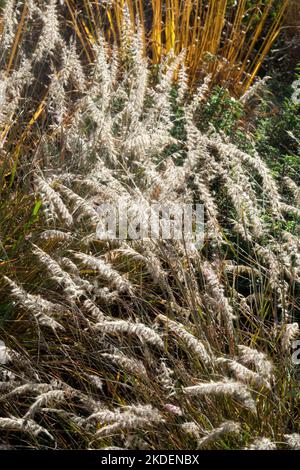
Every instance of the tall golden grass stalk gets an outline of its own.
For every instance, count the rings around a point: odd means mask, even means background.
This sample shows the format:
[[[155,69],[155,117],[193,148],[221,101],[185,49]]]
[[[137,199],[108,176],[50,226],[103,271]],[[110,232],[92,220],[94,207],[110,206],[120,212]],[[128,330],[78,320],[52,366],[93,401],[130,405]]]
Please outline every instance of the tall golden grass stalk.
[[[177,56],[184,50],[186,54],[186,65],[192,85],[205,74],[212,73],[212,83],[224,83],[238,95],[243,94],[252,84],[265,58],[281,30],[282,23],[292,0],[284,0],[280,2],[273,0],[258,1],[250,3],[246,0],[240,0],[235,4],[228,0],[115,0],[108,2],[66,0],[75,29],[89,57],[91,46],[99,36],[99,32],[105,30],[108,40],[120,41],[124,9],[128,11],[133,27],[138,20],[142,27],[145,46],[154,64],[159,64],[164,56],[173,51]]]

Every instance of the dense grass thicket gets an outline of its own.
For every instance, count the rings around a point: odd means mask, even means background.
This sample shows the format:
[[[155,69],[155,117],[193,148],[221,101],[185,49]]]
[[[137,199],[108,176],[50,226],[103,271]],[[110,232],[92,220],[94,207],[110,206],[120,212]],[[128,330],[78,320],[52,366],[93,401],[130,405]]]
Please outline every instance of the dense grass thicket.
[[[266,55],[284,23],[289,2],[245,2],[182,2],[178,1],[126,2],[100,2],[14,1],[4,1],[1,24],[0,123],[0,436],[1,449],[300,449],[299,371],[292,343],[299,338],[300,294],[300,189],[299,106],[291,100],[291,82],[297,79],[297,70],[292,70],[292,80],[286,84],[285,99],[275,97],[278,77],[254,79]],[[100,240],[96,232],[102,222],[99,205],[123,203],[133,218],[140,209],[147,215],[153,203],[203,203],[205,210],[205,234],[202,248],[180,240]],[[222,56],[236,65],[252,60],[235,94],[231,88],[238,78],[229,66],[225,69],[231,84],[215,72]],[[205,67],[201,49],[193,51],[191,36],[206,33],[208,45],[215,44],[215,66]],[[224,41],[212,35],[211,25],[205,18],[218,10],[218,21],[235,19]],[[245,31],[249,33],[252,24],[253,51],[227,45]],[[151,22],[133,21],[152,4]],[[164,25],[159,32],[154,19],[163,13]],[[173,35],[171,27],[178,13],[180,20]],[[173,42],[178,35],[183,43],[177,48]],[[199,55],[197,70],[191,66]],[[196,22],[196,12],[204,26]]]

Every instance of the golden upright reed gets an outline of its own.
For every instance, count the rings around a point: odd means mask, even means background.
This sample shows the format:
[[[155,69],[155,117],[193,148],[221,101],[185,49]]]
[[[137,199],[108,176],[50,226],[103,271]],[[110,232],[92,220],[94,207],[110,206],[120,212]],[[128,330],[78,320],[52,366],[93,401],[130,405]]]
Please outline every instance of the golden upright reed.
[[[114,0],[102,2],[66,0],[77,33],[81,41],[90,44],[98,37],[99,31],[104,29],[108,39],[118,41],[121,37],[122,20],[125,6],[129,11],[133,26],[138,18],[143,31],[145,47],[155,64],[160,63],[163,56],[173,50],[177,56],[182,50],[186,50],[186,64],[192,85],[203,75],[210,72],[213,76],[212,83],[224,83],[238,95],[245,92],[253,82],[266,56],[279,33],[289,5],[292,0],[258,0],[251,2],[244,0],[233,2],[229,0]],[[89,48],[85,43],[84,48]]]

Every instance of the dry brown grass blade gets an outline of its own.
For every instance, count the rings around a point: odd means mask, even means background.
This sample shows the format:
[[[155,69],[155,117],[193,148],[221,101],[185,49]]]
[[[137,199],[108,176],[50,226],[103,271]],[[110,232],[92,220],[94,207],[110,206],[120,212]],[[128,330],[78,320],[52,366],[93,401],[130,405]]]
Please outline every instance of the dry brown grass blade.
[[[22,37],[24,26],[25,23],[28,10],[27,2],[25,2],[23,7],[22,12],[17,31],[12,48],[7,67],[7,73],[9,73],[11,69],[18,49],[18,45],[20,44]]]

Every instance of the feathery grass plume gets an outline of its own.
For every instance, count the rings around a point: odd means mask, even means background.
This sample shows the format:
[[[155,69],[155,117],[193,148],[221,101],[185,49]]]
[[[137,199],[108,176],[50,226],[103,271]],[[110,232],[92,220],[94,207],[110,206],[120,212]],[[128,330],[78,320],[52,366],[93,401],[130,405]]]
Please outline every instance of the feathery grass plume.
[[[196,424],[197,423],[190,421],[192,422],[186,422],[184,423],[180,426],[183,431],[196,439],[197,443],[200,439],[201,428]]]
[[[238,345],[239,359],[246,365],[253,364],[259,373],[269,381],[273,381],[273,365],[271,361],[267,357],[265,353],[258,351],[247,346],[242,345]]]
[[[15,376],[11,375],[10,377],[8,374],[9,371],[5,370],[1,370],[0,377],[1,381],[0,382],[0,390],[3,395],[1,396],[3,396],[11,391],[18,383],[14,380]],[[0,400],[1,402],[1,398]]]
[[[72,239],[72,234],[69,232],[65,232],[58,230],[53,230],[46,230],[45,231],[41,233],[40,238],[46,240],[62,242],[69,241]]]
[[[6,0],[2,13],[2,22],[1,41],[1,45],[6,48],[9,48],[12,44],[15,36],[15,32],[17,27],[18,22],[17,18],[18,10],[16,3],[16,0]]]
[[[9,76],[5,71],[0,71],[0,102],[1,106],[0,115],[0,125],[4,128],[5,132],[3,132],[1,140],[1,149],[8,138],[7,132],[19,115],[19,109],[23,107],[23,95],[27,88],[33,82],[32,65],[29,59],[22,58],[20,61],[20,65],[18,69],[14,71],[13,70]]]
[[[117,302],[120,297],[120,293],[118,291],[114,290],[115,291],[111,291],[106,287],[99,287],[99,283],[97,279],[93,281],[94,290],[93,291],[93,301],[100,301],[107,305],[111,305]]]
[[[132,433],[127,436],[124,444],[126,449],[148,450],[149,450],[149,443],[145,442],[147,441],[143,439],[136,435],[137,434]]]
[[[157,373],[157,381],[166,392],[167,393],[167,397],[171,397],[176,395],[176,388],[175,383],[173,378],[174,372],[173,370],[166,366],[165,361],[164,359],[160,359],[159,367]]]
[[[105,318],[105,314],[100,310],[94,302],[89,299],[86,299],[83,303],[83,307],[87,312],[91,314],[94,319],[98,322],[102,322]]]
[[[255,440],[247,449],[248,450],[276,450],[277,448],[275,443],[274,443],[269,439],[265,437],[260,437],[256,439]]]
[[[47,109],[49,114],[52,118],[54,122],[53,123],[52,128],[56,130],[57,126],[61,127],[65,117],[66,117],[68,107],[67,102],[67,97],[64,84],[64,78],[57,72],[54,69],[50,79],[51,79],[47,98]]]
[[[196,385],[183,388],[184,392],[189,396],[197,396],[214,395],[218,395],[226,397],[231,397],[237,400],[244,406],[250,410],[255,414],[257,413],[256,405],[253,399],[249,390],[246,385],[236,381],[228,379],[224,379],[223,381],[217,382],[200,383]]]
[[[291,324],[286,324],[282,326],[283,330],[281,339],[282,347],[285,352],[288,352],[292,346],[292,342],[299,334],[299,324],[297,323],[289,323]]]
[[[24,396],[28,395],[33,396],[37,394],[43,394],[52,390],[54,385],[50,384],[42,383],[38,383],[30,382],[32,383],[28,383],[21,385],[16,386],[15,388],[4,395],[0,398],[1,402],[3,400],[8,400],[11,398],[15,398],[20,396]]]
[[[55,438],[43,427],[39,425],[31,419],[17,418],[14,417],[10,418],[0,417],[0,429],[6,431],[13,432],[17,431],[18,432],[22,432],[31,434],[37,438],[40,434],[44,434],[52,440]]]
[[[133,23],[131,19],[129,6],[127,2],[124,2],[123,6],[120,26],[121,40],[121,51],[123,59],[129,59],[132,52],[132,46],[134,39],[134,27]]]
[[[160,349],[164,349],[164,344],[161,338],[155,330],[147,326],[142,323],[134,323],[129,321],[123,320],[116,320],[112,321],[107,321],[95,324],[95,330],[107,334],[125,334],[137,336],[143,344],[145,342],[157,347]]]
[[[5,367],[4,368],[5,375],[8,380],[12,379],[12,381],[19,381],[19,379],[22,384],[24,376],[29,381],[40,381],[40,378],[36,368],[31,362],[25,350],[22,354],[7,346],[6,350],[8,363],[7,371]],[[17,386],[20,384],[18,383],[15,385]],[[1,374],[1,368],[0,371]]]
[[[209,147],[216,150],[228,168],[233,168],[237,166],[239,170],[237,174],[241,182],[244,181],[246,186],[241,189],[242,197],[241,201],[247,205],[247,198],[250,198],[248,210],[248,215],[250,219],[254,217],[253,222],[261,223],[257,218],[260,212],[257,212],[257,216],[256,218],[254,210],[258,211],[259,209],[258,202],[251,188],[251,180],[246,172],[248,166],[256,171],[262,179],[263,185],[264,195],[268,202],[270,204],[275,215],[280,216],[280,202],[281,198],[275,181],[270,172],[267,166],[257,152],[254,152],[254,156],[242,151],[232,144],[224,142],[220,136],[214,134],[214,138],[210,138],[204,135],[203,139]],[[232,194],[232,200],[235,204],[235,199],[233,198],[240,196],[234,192]],[[227,187],[229,191],[233,191],[229,179]],[[240,163],[247,165],[245,168]],[[251,204],[254,205],[251,211]],[[237,210],[238,212],[238,206],[235,206]],[[245,192],[245,187],[248,190]]]
[[[300,189],[296,183],[290,178],[287,176],[286,175],[283,179],[283,181],[286,186],[290,191],[294,197],[295,201],[298,206],[300,205]]]
[[[191,98],[191,102],[188,105],[186,109],[187,109],[187,115],[189,116],[193,116],[193,115],[197,110],[202,102],[205,101],[206,97],[207,97],[212,79],[212,75],[208,73],[204,79],[202,84],[196,89]]]
[[[97,143],[97,147],[101,147],[107,151],[109,161],[114,165],[117,165],[118,162],[117,157],[116,143],[113,134],[112,129],[113,123],[109,115],[107,116],[104,111],[100,109],[95,101],[89,96],[87,99],[88,104],[87,109],[94,122],[96,123],[96,131],[94,137]]]
[[[162,424],[164,421],[160,412],[152,407],[151,405],[133,405],[131,406],[127,406],[122,409],[117,409],[114,411],[101,411],[92,415],[87,418],[87,422],[94,421],[101,424],[108,423],[112,423],[106,425],[99,429],[99,425],[95,436],[100,436],[112,434],[117,431],[121,431],[142,429],[150,427],[156,424]]]
[[[248,174],[247,169],[243,167],[241,159],[239,155],[239,151],[235,146],[224,143],[222,137],[214,134],[213,138],[208,138],[204,136],[201,140],[206,140],[206,145],[216,150],[223,165],[218,164],[219,170],[225,185],[227,193],[231,201],[233,207],[237,215],[238,220],[242,220],[243,224],[257,236],[263,235],[263,228],[260,219],[261,209],[253,188],[251,179]]]
[[[207,287],[211,297],[214,302],[215,306],[219,309],[222,316],[229,339],[231,352],[233,352],[234,348],[234,330],[233,321],[235,318],[232,307],[229,302],[227,298],[224,294],[224,289],[214,270],[209,262],[205,261],[201,266],[201,270],[207,284]]]
[[[55,332],[56,329],[64,330],[63,326],[50,316],[53,314],[63,312],[64,310],[62,306],[54,304],[44,299],[39,295],[33,295],[26,292],[10,279],[5,276],[4,278],[9,285],[11,289],[11,295],[18,303],[24,307],[33,314],[34,318],[37,320],[38,324],[52,328]]]
[[[118,292],[125,292],[131,293],[134,289],[130,282],[127,280],[108,264],[101,259],[84,253],[74,253],[73,256],[80,261],[83,265],[95,270],[114,287],[115,287]]]
[[[102,353],[101,356],[111,361],[122,370],[131,374],[137,377],[148,380],[147,372],[141,360],[131,358],[115,349],[112,353]]]
[[[206,365],[212,365],[214,362],[214,358],[211,352],[207,350],[203,343],[199,340],[193,335],[191,333],[187,332],[183,325],[171,320],[167,317],[161,314],[157,316],[157,320],[162,322],[165,326],[167,330],[175,334],[186,346],[193,353]]]
[[[227,366],[229,370],[231,370],[235,376],[236,379],[241,382],[249,385],[254,386],[259,389],[262,387],[266,387],[268,389],[272,388],[270,384],[263,376],[256,372],[255,372],[241,364],[238,361],[226,358],[217,358],[215,363]]]
[[[112,89],[112,85],[110,65],[108,61],[108,49],[107,44],[104,39],[101,33],[100,33],[98,41],[93,45],[95,56],[94,66],[92,72],[92,94],[95,96],[100,95],[102,99],[100,103],[103,111],[108,107]]]
[[[70,189],[63,184],[59,184],[58,189],[69,201],[70,203],[74,205],[74,211],[78,214],[76,217],[79,222],[84,216],[89,219],[91,224],[97,224],[99,221],[99,216],[97,212],[90,203]]]
[[[55,281],[62,286],[67,295],[70,300],[75,299],[85,294],[73,281],[71,277],[67,272],[63,270],[57,262],[41,249],[38,246],[34,245],[33,252],[37,257],[41,263],[45,266],[51,277]]]
[[[41,18],[44,24],[33,56],[34,60],[40,61],[44,58],[45,54],[53,54],[56,46],[61,44],[62,40],[59,29],[59,24],[57,8],[57,0],[49,0],[48,4],[46,4],[45,10],[41,14]]]
[[[292,434],[285,434],[284,437],[287,444],[292,450],[300,450],[300,434],[294,433]]]
[[[298,237],[288,232],[283,232],[283,236],[282,253],[281,259],[285,266],[286,275],[287,274],[291,280],[296,279],[297,283],[300,278],[300,242]]]
[[[166,274],[162,266],[158,256],[157,257],[153,251],[153,243],[148,245],[144,241],[143,246],[143,252],[145,264],[148,271],[152,277],[155,283],[161,284],[169,290]]]
[[[269,169],[260,156],[256,151],[252,157],[249,153],[242,152],[231,144],[227,144],[227,151],[229,151],[231,156],[233,154],[235,158],[239,159],[243,162],[248,165],[255,170],[256,170],[262,179],[263,184],[264,196],[268,199],[268,203],[270,204],[274,215],[280,216],[280,203],[281,199],[276,182],[272,176]],[[222,147],[225,151],[224,146],[225,144],[222,144]]]
[[[300,217],[300,210],[299,208],[289,204],[281,203],[280,206],[282,212],[285,213],[291,213],[299,217]]]
[[[269,246],[265,247],[258,244],[255,247],[256,254],[263,259],[264,264],[266,264],[268,268],[269,280],[271,287],[275,289],[278,289],[280,282],[282,270],[281,267],[280,260]]]
[[[85,374],[86,377],[92,385],[100,391],[103,392],[103,383],[102,379],[98,376],[93,374]]]
[[[250,87],[247,90],[240,98],[240,102],[244,104],[250,101],[252,98],[257,96],[262,91],[263,91],[268,81],[272,77],[267,76],[263,77],[265,78],[259,79]]]
[[[24,415],[23,419],[25,420],[29,419],[33,419],[36,413],[40,412],[41,411],[43,407],[47,407],[52,406],[57,403],[61,403],[61,402],[66,400],[67,398],[66,392],[63,390],[51,390],[41,394],[30,407],[26,414]]]
[[[207,186],[204,182],[200,180],[200,178],[197,174],[194,179],[194,183],[197,191],[203,203],[208,216],[206,231],[207,229],[207,236],[211,238],[215,238],[218,240],[222,240],[221,227],[218,221],[218,209],[216,204]]]
[[[62,257],[58,259],[60,266],[61,266],[68,272],[78,279],[80,278],[80,272],[76,264],[70,259],[66,257]]]
[[[113,251],[114,254],[120,254],[131,258],[137,261],[144,262],[146,262],[146,257],[134,249],[134,247],[129,245],[128,243],[123,243],[121,247],[118,248]]]
[[[9,354],[8,349],[3,341],[1,339],[0,344],[0,364],[4,365],[5,364],[8,362],[9,362],[10,358]]]
[[[197,440],[197,445],[198,449],[201,449],[221,439],[225,436],[229,434],[236,434],[240,432],[241,427],[240,423],[238,423],[231,421],[226,421],[216,428],[212,429],[207,435]]]
[[[76,91],[84,92],[86,85],[86,77],[79,57],[77,53],[75,41],[70,41],[70,45],[66,45],[63,42],[62,59],[62,69],[61,69],[63,84],[67,85],[69,81],[73,82],[76,88]]]
[[[188,76],[186,72],[186,68],[183,62],[180,66],[178,74],[178,90],[177,103],[179,104],[183,103],[187,93],[188,89]]]
[[[53,211],[53,216],[57,218],[57,212],[61,218],[63,222],[65,222],[68,227],[73,225],[73,218],[69,211],[62,200],[59,194],[43,179],[37,176],[35,179],[36,183],[37,191],[40,192],[42,199],[49,203],[52,208],[57,209]]]

